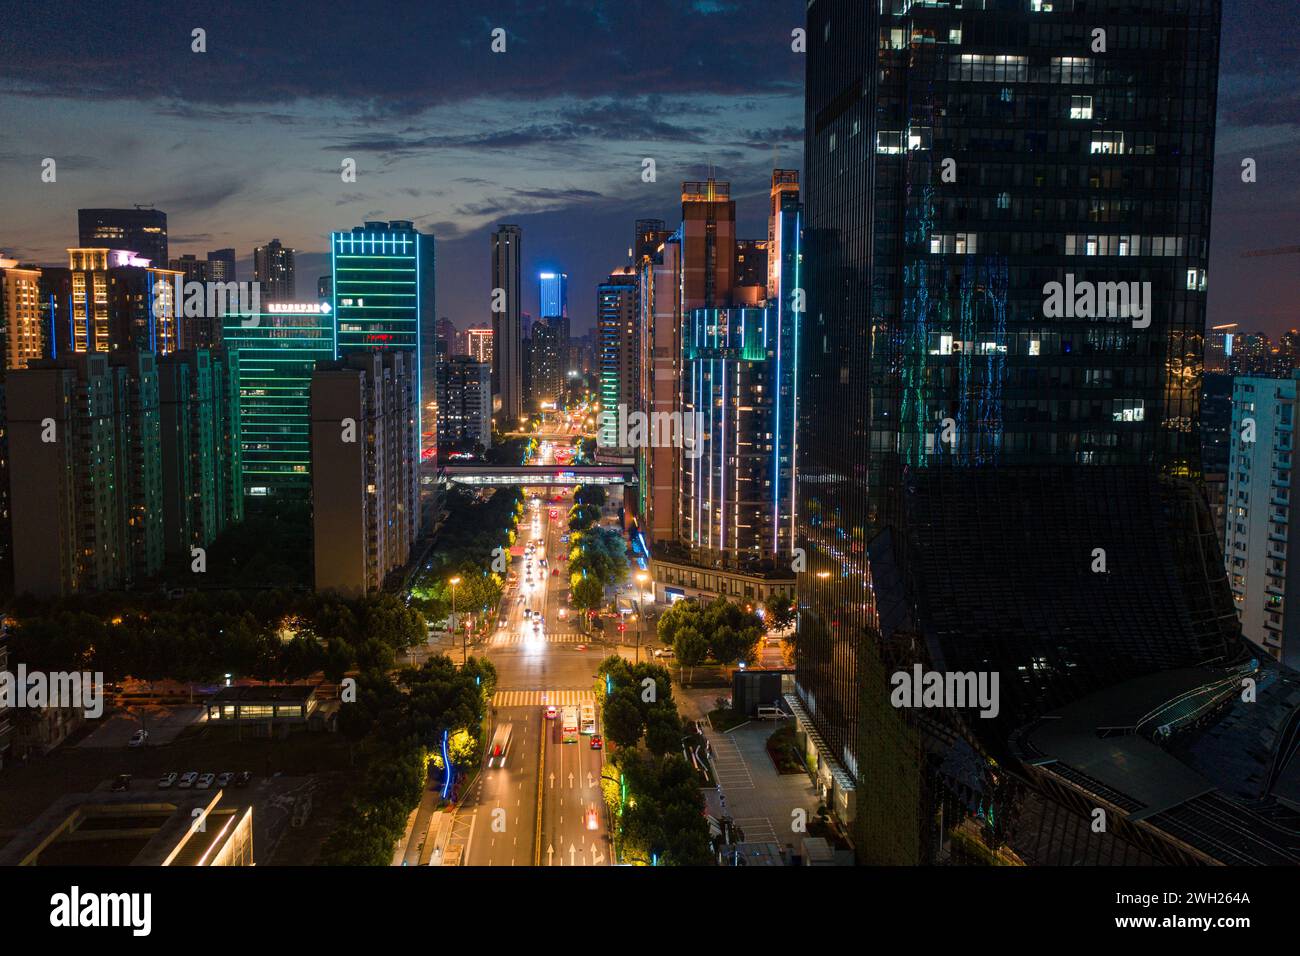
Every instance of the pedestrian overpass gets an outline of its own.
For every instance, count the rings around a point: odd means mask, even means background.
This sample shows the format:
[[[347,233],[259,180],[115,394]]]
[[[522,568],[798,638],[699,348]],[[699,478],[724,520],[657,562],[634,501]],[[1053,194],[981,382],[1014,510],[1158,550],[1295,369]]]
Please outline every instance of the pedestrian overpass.
[[[538,486],[569,486],[577,484],[606,485],[637,483],[635,467],[631,465],[523,465],[513,466],[478,464],[448,464],[439,469],[439,483],[444,484],[459,484],[473,486],[507,486],[511,485]]]

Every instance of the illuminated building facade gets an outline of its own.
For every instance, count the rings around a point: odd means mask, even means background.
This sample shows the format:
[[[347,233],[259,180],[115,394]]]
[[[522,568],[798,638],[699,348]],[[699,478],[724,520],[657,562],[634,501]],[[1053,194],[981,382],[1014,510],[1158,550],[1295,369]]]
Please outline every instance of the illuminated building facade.
[[[493,329],[489,327],[472,327],[465,331],[466,354],[478,362],[482,362],[492,365],[494,352],[493,345]]]
[[[301,303],[265,303],[259,313],[231,313],[226,316],[223,334],[227,347],[238,355],[239,416],[244,494],[254,497],[281,496],[307,499],[311,489],[310,390],[312,373],[319,363],[333,361],[336,352],[334,311],[328,301]]]
[[[524,368],[521,294],[522,230],[518,225],[504,224],[493,232],[491,238],[491,280],[494,300],[492,318],[493,342],[493,379],[494,405],[500,413],[500,426],[505,430],[515,428],[524,412]],[[498,295],[497,289],[503,298],[499,303],[495,301]]]
[[[424,524],[431,528],[437,502],[437,454],[436,365],[437,317],[435,309],[435,237],[418,232],[410,220],[369,221],[349,232],[332,233],[332,270],[337,353],[340,359],[360,352],[398,350],[410,353],[406,368],[416,381],[416,459],[420,464],[419,477],[421,514],[416,516],[417,528]]]
[[[639,369],[638,356],[640,338],[637,326],[637,277],[631,266],[615,269],[597,289],[596,330],[598,337],[598,366],[600,378],[599,402],[601,407],[598,436],[598,446],[615,454],[630,454],[632,450],[619,447],[619,405],[624,406],[624,412],[636,411],[638,402]]]
[[[254,272],[254,280],[260,284],[260,296],[268,302],[282,301],[294,301],[296,294],[296,250],[285,247],[278,238],[263,246],[255,247],[253,256]]]
[[[797,717],[827,803],[853,825],[861,859],[908,864],[934,859],[945,838],[934,827],[936,801],[952,819],[969,813],[997,834],[1014,825],[994,770],[965,786],[923,771],[922,727],[888,702],[888,672],[918,662],[945,670],[1001,673],[1002,701],[997,719],[971,721],[981,743],[1004,760],[1016,730],[1091,693],[1179,666],[1231,666],[1246,658],[1202,491],[1198,427],[1220,10],[1217,0],[1143,2],[1119,18],[1082,2],[860,3],[814,0],[808,6],[804,188],[808,302],[801,359],[800,542],[809,563],[801,576]],[[1144,314],[1047,310],[1044,286],[1068,277],[1086,283],[1148,283]],[[1121,792],[1137,784],[1101,753],[1089,774],[1105,774]],[[1032,771],[1021,765],[1063,794],[1069,769]],[[1097,27],[1109,37],[1104,56],[1089,49]],[[1094,548],[1105,551],[1107,574],[1093,571]]]

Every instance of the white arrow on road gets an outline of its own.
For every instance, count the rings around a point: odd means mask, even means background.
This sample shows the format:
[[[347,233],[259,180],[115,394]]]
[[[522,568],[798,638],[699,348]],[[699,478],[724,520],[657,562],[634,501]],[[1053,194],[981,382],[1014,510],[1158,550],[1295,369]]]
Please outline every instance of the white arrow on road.
[[[554,850],[553,845],[548,844],[547,855],[548,862],[547,864],[548,866],[552,865],[552,858]]]
[[[549,775],[550,787],[553,790],[555,776],[553,772]]]
[[[575,858],[576,850],[576,846],[571,842],[570,849],[570,865],[572,866],[576,865]]]
[[[572,790],[573,787],[573,780],[574,776],[573,772],[569,772],[569,785]]]
[[[588,779],[587,788],[590,789],[594,788],[595,784],[593,775],[591,771],[588,771]]]

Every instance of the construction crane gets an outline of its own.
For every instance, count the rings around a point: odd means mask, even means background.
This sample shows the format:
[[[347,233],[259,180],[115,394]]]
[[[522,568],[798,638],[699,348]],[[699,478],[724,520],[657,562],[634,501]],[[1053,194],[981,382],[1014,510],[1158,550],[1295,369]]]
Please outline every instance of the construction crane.
[[[1268,249],[1247,251],[1240,254],[1242,258],[1258,257],[1293,254],[1300,254],[1300,245],[1292,245]]]

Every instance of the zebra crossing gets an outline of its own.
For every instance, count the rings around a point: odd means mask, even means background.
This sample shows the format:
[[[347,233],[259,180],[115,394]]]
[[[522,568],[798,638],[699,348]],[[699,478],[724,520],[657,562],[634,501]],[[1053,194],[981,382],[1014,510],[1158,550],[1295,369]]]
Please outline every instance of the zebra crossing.
[[[499,632],[491,637],[491,646],[495,647],[518,646],[533,644],[541,639],[530,634],[526,635],[515,632]],[[548,632],[544,636],[544,642],[549,643],[585,643],[591,640],[589,636],[574,632],[562,632],[552,633]]]
[[[530,690],[501,690],[493,694],[492,707],[516,707],[553,705],[560,706],[576,706],[586,702],[594,702],[595,698],[592,690],[550,690],[546,691]]]

